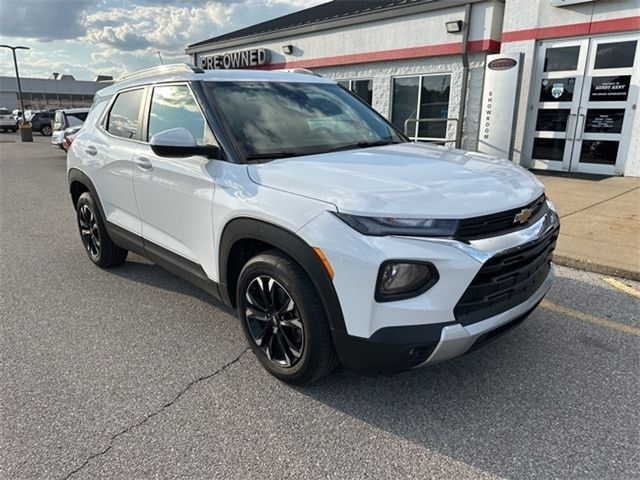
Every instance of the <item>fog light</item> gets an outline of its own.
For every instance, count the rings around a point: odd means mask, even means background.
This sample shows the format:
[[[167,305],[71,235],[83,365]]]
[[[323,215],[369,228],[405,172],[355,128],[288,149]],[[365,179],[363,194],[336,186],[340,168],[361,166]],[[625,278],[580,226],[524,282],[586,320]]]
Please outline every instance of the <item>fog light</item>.
[[[433,264],[426,262],[396,261],[387,261],[381,265],[378,276],[375,297],[376,301],[383,302],[398,300],[414,297],[423,293],[433,286],[438,280],[439,276],[437,270]]]

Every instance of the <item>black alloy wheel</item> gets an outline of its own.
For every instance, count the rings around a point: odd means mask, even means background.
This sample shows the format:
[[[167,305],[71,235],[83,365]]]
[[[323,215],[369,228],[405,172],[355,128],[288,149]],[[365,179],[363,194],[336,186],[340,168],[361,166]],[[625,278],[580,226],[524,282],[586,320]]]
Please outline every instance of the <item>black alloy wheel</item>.
[[[42,127],[41,132],[44,136],[50,136],[52,133],[52,129],[50,126],[46,125]]]
[[[252,280],[246,291],[246,307],[245,316],[248,329],[254,342],[262,350],[269,360],[279,366],[288,368],[294,366],[302,357],[304,346],[305,334],[299,311],[291,296],[283,286],[270,276],[260,275]]]
[[[96,260],[100,258],[101,250],[100,234],[96,217],[87,204],[82,204],[78,212],[78,220],[82,241],[90,256]]]

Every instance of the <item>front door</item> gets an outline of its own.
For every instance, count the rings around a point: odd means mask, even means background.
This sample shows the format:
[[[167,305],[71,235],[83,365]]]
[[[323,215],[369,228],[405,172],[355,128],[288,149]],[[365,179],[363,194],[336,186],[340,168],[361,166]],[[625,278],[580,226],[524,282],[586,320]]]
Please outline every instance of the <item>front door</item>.
[[[529,129],[529,148],[534,168],[613,175],[623,173],[632,128],[637,92],[640,49],[638,45],[640,36],[635,34],[611,37],[543,42],[539,48],[537,62],[538,75],[533,87],[534,103],[534,119]]]
[[[201,156],[179,157],[162,157],[155,154],[148,143],[140,143],[133,156],[134,171],[133,180],[134,191],[139,210],[145,247],[150,249],[157,246],[202,267],[207,273],[211,274],[215,259],[212,241],[213,235],[213,195],[215,187],[212,170],[214,166],[210,160]],[[166,84],[153,87],[146,116],[147,131],[143,135],[143,140],[150,140],[155,134],[165,130],[181,127],[189,131],[199,145],[216,144],[197,102],[187,84]]]

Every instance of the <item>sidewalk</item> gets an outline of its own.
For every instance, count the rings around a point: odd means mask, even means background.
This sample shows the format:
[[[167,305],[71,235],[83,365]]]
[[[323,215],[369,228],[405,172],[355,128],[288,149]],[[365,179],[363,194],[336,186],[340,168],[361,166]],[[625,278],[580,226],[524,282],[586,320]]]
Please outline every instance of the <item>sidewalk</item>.
[[[561,231],[554,257],[555,263],[608,275],[613,275],[640,281],[640,178],[618,177],[596,178],[583,178],[536,172],[537,177],[545,184],[547,195],[557,207],[561,218]]]

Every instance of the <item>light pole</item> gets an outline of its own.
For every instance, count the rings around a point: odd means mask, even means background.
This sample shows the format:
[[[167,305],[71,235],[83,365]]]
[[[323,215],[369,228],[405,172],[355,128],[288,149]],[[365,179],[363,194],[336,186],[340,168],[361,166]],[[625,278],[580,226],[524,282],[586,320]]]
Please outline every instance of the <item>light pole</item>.
[[[25,112],[20,80],[18,67],[16,55],[16,50],[29,50],[29,47],[21,46],[13,46],[2,44],[1,43],[0,47],[4,48],[8,48],[12,50],[14,64],[19,95],[21,109],[24,123],[24,118]],[[28,136],[22,135],[22,141],[32,141],[31,135],[27,134]],[[30,134],[30,127],[28,132]]]

